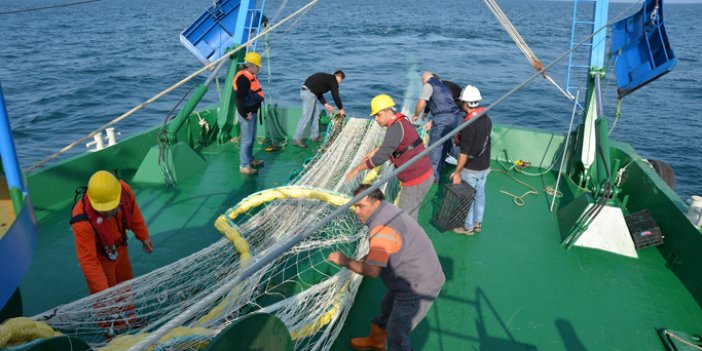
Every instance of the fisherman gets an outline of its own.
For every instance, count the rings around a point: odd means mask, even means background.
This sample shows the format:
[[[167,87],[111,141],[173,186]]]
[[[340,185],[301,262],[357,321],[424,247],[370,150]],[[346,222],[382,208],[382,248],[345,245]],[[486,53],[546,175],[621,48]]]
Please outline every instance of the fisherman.
[[[451,90],[431,72],[427,71],[422,74],[422,79],[423,85],[419,100],[416,105],[412,121],[416,122],[427,105],[433,117],[426,125],[425,128],[430,131],[430,145],[436,143],[439,139],[447,134],[456,127],[460,115],[460,111],[453,100]],[[446,141],[441,148],[434,149],[429,153],[429,157],[434,173],[435,182],[439,182],[443,162],[451,148],[451,141]],[[421,119],[424,120],[425,116]]]
[[[462,108],[462,102],[460,99],[460,95],[463,89],[459,85],[451,81],[439,78],[442,83],[450,90],[453,100],[460,112]],[[430,112],[428,106],[425,106],[424,113],[422,116],[422,120],[426,119],[426,115]],[[435,74],[434,76],[438,78]]]
[[[133,277],[132,270],[127,248],[127,229],[131,230],[142,243],[143,251],[150,254],[153,250],[153,245],[143,217],[136,202],[134,193],[127,183],[119,180],[111,173],[103,170],[94,173],[89,180],[85,195],[74,205],[70,222],[74,233],[78,260],[87,282],[91,294],[107,289]]]
[[[361,171],[367,169],[371,169],[389,160],[397,167],[401,166],[425,149],[421,139],[412,124],[405,115],[394,110],[395,103],[391,97],[385,94],[379,94],[371,100],[371,115],[380,126],[387,128],[382,144],[366,156],[364,160],[346,174],[346,180],[349,181]],[[434,180],[434,176],[428,156],[424,156],[397,175],[402,185],[402,190],[399,197],[399,207],[410,215],[414,220],[418,218],[419,209]]]
[[[382,301],[379,315],[372,319],[369,337],[351,339],[351,347],[357,350],[385,350],[387,341],[387,350],[410,350],[410,333],[417,326],[427,313],[440,291],[445,281],[445,277],[436,252],[426,233],[416,221],[397,207],[385,201],[383,192],[377,189],[354,205],[354,211],[360,220],[370,228],[369,234],[370,246],[368,255],[360,260],[354,260],[339,252],[333,252],[328,256],[328,260],[361,275],[374,278],[380,276],[388,291]],[[356,195],[368,189],[370,185],[362,184],[355,191]]]
[[[303,135],[306,129],[310,128],[310,140],[313,142],[321,142],[319,130],[319,113],[317,101],[321,103],[331,116],[335,108],[325,100],[323,94],[331,91],[332,97],[338,109],[340,115],[346,115],[339,94],[339,86],[345,78],[345,72],[338,70],[332,74],[318,72],[308,77],[305,81],[301,88],[300,95],[302,102],[302,112],[296,128],[292,144],[303,149],[308,147],[303,140]]]
[[[463,227],[453,229],[453,232],[470,236],[481,231],[485,206],[485,183],[490,170],[490,135],[493,124],[487,114],[483,114],[475,121],[463,129],[456,137],[456,141],[460,148],[460,153],[456,169],[451,175],[451,179],[454,184],[459,184],[461,179],[473,187],[477,191],[464,223]],[[467,85],[461,93],[461,99],[463,103],[463,110],[467,113],[463,121],[467,121],[479,115],[485,109],[478,104],[482,99],[480,91],[472,85]]]
[[[258,173],[257,168],[264,167],[264,161],[253,159],[253,148],[256,135],[257,123],[257,118],[262,103],[265,97],[256,74],[261,69],[261,57],[258,53],[250,52],[245,55],[243,67],[237,73],[233,81],[233,88],[235,92],[235,98],[238,122],[240,126],[240,173],[244,174],[253,175]]]
[[[452,97],[454,102],[459,110],[460,111],[462,107],[462,102],[460,99],[460,95],[462,91],[461,87],[457,84],[451,81],[447,80],[441,80],[449,89],[451,92]]]
[[[449,88],[454,102],[459,110],[462,110],[462,102],[460,99],[460,95],[463,89],[459,85],[451,81],[439,78],[444,85]],[[458,158],[459,151],[457,146],[453,145],[450,150],[450,154],[454,161]],[[426,115],[430,112],[427,105],[424,110],[424,115],[421,115],[421,119],[424,120],[426,119]],[[451,163],[455,165],[455,162]],[[439,77],[435,75],[435,77]]]

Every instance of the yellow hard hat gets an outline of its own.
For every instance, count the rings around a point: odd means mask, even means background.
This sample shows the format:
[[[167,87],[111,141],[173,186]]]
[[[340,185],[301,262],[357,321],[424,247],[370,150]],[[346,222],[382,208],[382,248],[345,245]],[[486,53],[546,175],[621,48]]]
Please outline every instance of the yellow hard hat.
[[[255,65],[260,68],[261,66],[261,57],[258,53],[254,52],[249,52],[245,55],[244,62],[249,63]]]
[[[106,171],[102,170],[94,173],[88,182],[87,195],[91,205],[96,211],[103,212],[114,210],[120,204],[121,190],[121,184],[114,175]]]
[[[390,108],[395,106],[395,102],[389,95],[385,94],[381,94],[374,97],[371,102],[371,111],[370,116],[375,116],[379,112],[385,109]]]

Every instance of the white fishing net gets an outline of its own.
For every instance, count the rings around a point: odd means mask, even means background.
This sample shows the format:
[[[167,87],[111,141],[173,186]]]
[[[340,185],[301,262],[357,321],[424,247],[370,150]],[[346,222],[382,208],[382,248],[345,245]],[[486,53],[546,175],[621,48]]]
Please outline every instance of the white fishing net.
[[[178,261],[99,293],[45,312],[32,318],[44,321],[59,332],[82,339],[96,349],[125,350],[168,322],[178,320],[178,326],[152,346],[156,350],[189,350],[203,346],[228,326],[244,316],[261,311],[275,314],[287,327],[293,337],[296,350],[328,350],[340,331],[361,280],[360,276],[326,261],[329,252],[341,251],[352,257],[362,257],[368,251],[366,230],[351,211],[345,212],[221,296],[216,297],[207,307],[190,314],[184,313],[189,307],[211,298],[214,291],[239,275],[241,271],[291,237],[300,234],[340,206],[317,199],[282,197],[274,200],[238,209],[242,214],[229,221],[241,236],[248,251],[225,238],[200,251]],[[326,144],[290,184],[315,189],[325,189],[331,194],[349,194],[363,180],[360,176],[350,183],[344,183],[344,175],[383,140],[384,130],[371,120],[350,118],[333,122]],[[391,181],[385,189],[390,200],[397,194],[397,184]],[[248,197],[239,204],[252,202]]]

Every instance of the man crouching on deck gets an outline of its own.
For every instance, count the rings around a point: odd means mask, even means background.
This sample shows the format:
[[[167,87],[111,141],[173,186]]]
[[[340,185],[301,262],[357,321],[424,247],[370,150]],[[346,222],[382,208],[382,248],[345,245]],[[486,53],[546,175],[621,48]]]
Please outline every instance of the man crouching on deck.
[[[380,304],[380,315],[372,319],[370,335],[364,338],[353,338],[350,346],[357,350],[385,350],[387,341],[387,350],[411,350],[410,334],[427,313],[443,286],[445,279],[438,257],[432,243],[425,232],[415,220],[397,207],[385,201],[383,192],[376,189],[353,206],[358,219],[369,227],[370,250],[368,255],[359,261],[351,259],[340,252],[334,252],[329,255],[328,260],[361,275],[374,278],[380,276],[388,291]],[[369,184],[362,184],[354,191],[356,195],[368,189]]]

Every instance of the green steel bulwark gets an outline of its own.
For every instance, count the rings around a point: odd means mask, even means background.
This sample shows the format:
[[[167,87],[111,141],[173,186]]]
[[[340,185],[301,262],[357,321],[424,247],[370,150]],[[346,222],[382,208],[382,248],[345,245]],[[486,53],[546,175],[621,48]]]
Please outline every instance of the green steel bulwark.
[[[647,207],[663,230],[666,242],[662,247],[639,250],[639,260],[583,248],[563,249],[557,216],[548,210],[552,198],[544,193],[544,187],[555,185],[564,136],[525,129],[496,125],[493,137],[493,171],[488,178],[486,216],[482,232],[472,237],[440,232],[429,223],[438,186],[433,188],[423,206],[419,220],[433,241],[448,280],[431,311],[413,334],[414,349],[426,350],[594,350],[611,349],[662,350],[656,328],[696,332],[702,323],[702,294],[699,275],[701,245],[699,232],[691,226],[680,210],[684,205],[627,144],[611,143],[611,156],[625,168],[620,199],[628,196],[626,210],[631,213]],[[152,235],[156,251],[148,257],[132,247],[132,257],[135,273],[140,275],[200,249],[221,238],[213,227],[215,217],[249,193],[284,184],[312,152],[295,148],[269,153],[257,144],[255,154],[267,162],[257,178],[238,174],[238,144],[234,143],[206,145],[194,115],[177,136],[204,157],[208,167],[173,187],[133,184]],[[156,143],[157,128],[121,141],[118,145],[99,152],[80,155],[30,175],[29,187],[39,221],[40,233],[36,257],[22,285],[25,314],[32,315],[86,295],[87,289],[75,257],[73,238],[68,222],[75,187],[84,184],[95,169],[109,169],[130,182],[147,153]],[[332,350],[347,350],[350,337],[365,336],[385,289],[378,279],[365,279],[350,314]],[[510,177],[501,171],[505,159],[531,161],[528,171],[544,175],[530,177],[512,172]],[[291,134],[300,110],[278,110],[280,127]],[[556,202],[561,207],[582,193],[569,181],[561,180],[560,190],[565,195]],[[519,208],[505,192],[520,195],[530,190],[515,178],[538,190],[539,194],[524,196],[525,204]],[[214,127],[216,112],[200,113]]]

